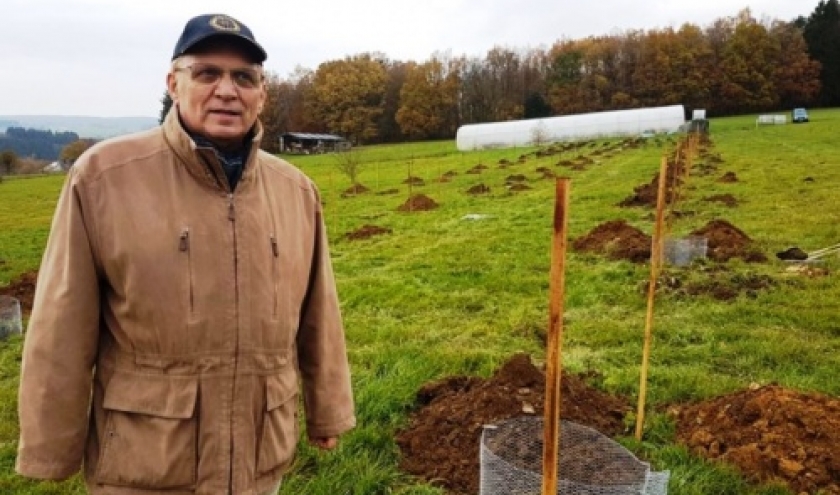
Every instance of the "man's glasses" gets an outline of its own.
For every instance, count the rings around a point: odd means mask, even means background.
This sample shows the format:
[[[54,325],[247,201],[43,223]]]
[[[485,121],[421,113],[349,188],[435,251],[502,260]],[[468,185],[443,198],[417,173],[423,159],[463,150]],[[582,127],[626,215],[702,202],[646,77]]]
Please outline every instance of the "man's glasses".
[[[254,89],[260,86],[263,78],[261,71],[254,68],[238,68],[229,70],[212,64],[200,63],[193,63],[193,64],[173,69],[174,71],[183,70],[189,70],[192,81],[204,85],[212,85],[217,83],[223,78],[226,73],[230,73],[231,78],[234,84],[240,88],[245,89]]]

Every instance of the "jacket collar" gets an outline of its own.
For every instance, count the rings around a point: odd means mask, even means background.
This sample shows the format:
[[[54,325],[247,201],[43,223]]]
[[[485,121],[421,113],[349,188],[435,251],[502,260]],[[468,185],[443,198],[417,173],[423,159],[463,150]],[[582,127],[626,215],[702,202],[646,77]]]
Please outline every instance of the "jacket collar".
[[[178,116],[177,105],[173,105],[162,124],[164,138],[174,153],[192,176],[200,183],[208,187],[227,193],[228,189],[226,176],[212,148],[198,146],[182,126]],[[236,189],[238,190],[254,179],[255,171],[256,157],[263,134],[263,127],[258,120],[251,132],[252,136],[247,152],[248,156],[243,165],[243,172]]]

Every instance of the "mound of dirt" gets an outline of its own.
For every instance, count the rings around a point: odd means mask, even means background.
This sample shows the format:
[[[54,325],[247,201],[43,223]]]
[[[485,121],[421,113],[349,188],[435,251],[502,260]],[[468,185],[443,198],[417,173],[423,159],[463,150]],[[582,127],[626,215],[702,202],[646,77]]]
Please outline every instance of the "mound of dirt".
[[[467,174],[480,174],[489,167],[482,164],[478,164],[466,171]]]
[[[351,187],[342,192],[341,196],[347,198],[345,197],[350,197],[369,192],[371,190],[360,183],[356,183]]]
[[[19,300],[23,316],[30,314],[32,309],[34,298],[37,279],[38,274],[36,270],[22,274],[7,286],[0,287],[0,295],[13,297]]]
[[[723,176],[718,179],[717,182],[724,183],[733,183],[738,182],[738,178],[734,172],[726,172]]]
[[[725,262],[733,258],[740,258],[748,262],[766,262],[768,257],[754,248],[752,239],[739,229],[727,221],[718,219],[711,221],[705,226],[692,232],[691,235],[705,237],[708,241],[707,257],[715,261]]]
[[[476,195],[486,194],[490,193],[490,188],[482,183],[477,185],[473,186],[467,190],[467,194]]]
[[[417,211],[426,211],[438,208],[439,206],[434,200],[423,194],[416,194],[411,196],[408,200],[399,207],[398,211],[408,212]]]
[[[617,206],[624,207],[629,207],[644,206],[655,207],[657,202],[659,182],[659,174],[657,173],[650,183],[637,186],[634,189],[634,194],[621,201]],[[666,184],[665,197],[665,201],[668,205],[674,201],[676,194],[674,183],[670,181]],[[669,177],[671,168],[669,166]]]
[[[397,434],[396,441],[401,451],[400,468],[446,490],[450,495],[476,495],[479,490],[479,446],[483,425],[496,423],[526,414],[543,415],[545,396],[545,374],[534,366],[526,354],[516,354],[489,379],[464,376],[449,377],[423,386],[417,394],[420,409],[411,414],[408,426]],[[563,419],[591,427],[608,436],[615,436],[624,432],[623,418],[632,408],[627,399],[606,394],[588,385],[584,376],[563,374],[561,381],[561,415]]]
[[[676,407],[672,412],[676,419],[678,441],[684,444],[696,455],[733,464],[750,480],[757,483],[782,480],[794,493],[811,493],[840,494],[840,456],[837,452],[840,441],[840,400],[819,394],[791,391],[776,384],[740,391],[699,404]]]
[[[738,203],[737,199],[733,195],[729,194],[717,194],[719,195],[714,195],[703,198],[703,201],[708,202],[718,202],[723,204],[728,207],[737,207]]]
[[[526,175],[519,174],[515,174],[507,177],[505,180],[506,183],[523,182],[527,180],[525,176]]]
[[[425,181],[422,178],[413,176],[410,176],[401,182],[404,184],[407,184],[420,186],[425,185]]]
[[[399,193],[399,189],[394,188],[381,191],[376,193],[378,195],[390,195],[397,194]]]
[[[531,190],[532,188],[526,184],[518,183],[513,183],[512,185],[508,186],[508,190],[516,192],[521,191]]]
[[[392,232],[390,228],[385,228],[367,224],[354,231],[345,234],[345,238],[349,240],[358,240],[367,239],[377,235],[388,234]]]
[[[631,226],[624,220],[612,220],[598,226],[585,235],[573,241],[572,246],[575,250],[583,252],[592,252],[606,255],[612,259],[624,259],[638,263],[643,263],[649,260],[651,255],[651,237]]]

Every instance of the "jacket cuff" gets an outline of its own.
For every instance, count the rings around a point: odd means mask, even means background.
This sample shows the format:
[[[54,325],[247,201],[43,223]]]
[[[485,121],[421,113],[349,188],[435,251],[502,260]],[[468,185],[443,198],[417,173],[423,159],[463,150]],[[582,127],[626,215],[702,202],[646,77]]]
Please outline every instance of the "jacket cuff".
[[[350,430],[356,426],[356,420],[355,416],[350,416],[345,419],[336,423],[324,424],[318,424],[307,422],[307,435],[311,437],[317,437],[321,438],[332,437],[337,437]]]
[[[80,470],[80,464],[72,465],[50,461],[43,461],[24,457],[19,455],[16,461],[15,467],[15,471],[22,476],[35,479],[62,481],[69,478],[75,474]]]

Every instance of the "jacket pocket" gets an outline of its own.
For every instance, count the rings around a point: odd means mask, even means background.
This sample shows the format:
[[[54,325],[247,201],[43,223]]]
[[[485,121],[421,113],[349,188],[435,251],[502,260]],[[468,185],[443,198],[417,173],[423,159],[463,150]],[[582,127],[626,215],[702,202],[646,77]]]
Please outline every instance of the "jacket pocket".
[[[297,374],[292,370],[286,370],[280,375],[271,375],[266,378],[266,407],[257,455],[257,473],[261,475],[289,465],[294,457],[298,438],[297,402],[298,393]]]
[[[96,471],[96,480],[100,483],[119,486],[158,489],[192,488],[195,484],[197,464],[197,421],[194,416],[198,389],[198,383],[196,377],[179,377],[146,375],[142,376],[116,373],[106,387],[103,407],[106,418],[106,424],[101,441],[102,446]]]

